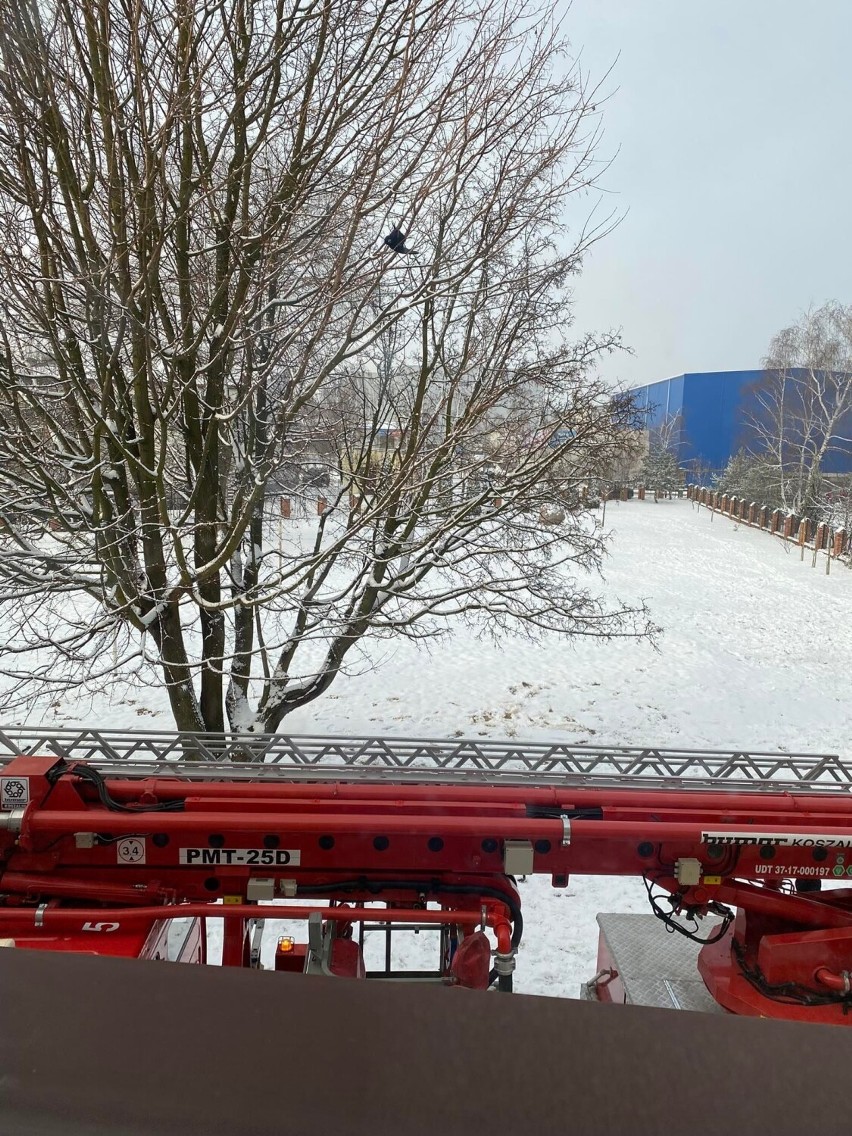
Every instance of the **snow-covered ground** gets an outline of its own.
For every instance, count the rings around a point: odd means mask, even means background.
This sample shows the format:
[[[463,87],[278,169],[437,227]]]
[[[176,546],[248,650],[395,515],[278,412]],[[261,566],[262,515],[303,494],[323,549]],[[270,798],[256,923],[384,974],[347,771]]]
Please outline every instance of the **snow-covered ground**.
[[[683,748],[729,748],[844,753],[849,737],[849,677],[852,672],[852,572],[836,563],[829,575],[779,540],[682,501],[608,504],[605,522],[615,532],[606,572],[606,591],[625,600],[646,599],[663,632],[656,650],[644,642],[547,639],[537,644],[509,638],[496,646],[465,631],[426,650],[407,643],[379,645],[371,653],[379,669],[340,679],[327,696],[287,718],[287,733],[507,737]],[[641,881],[574,877],[565,891],[552,890],[547,879],[529,879],[521,884],[527,933],[518,960],[516,987],[522,991],[570,996],[595,972],[597,911],[646,912],[647,903]],[[169,729],[170,721],[164,697],[144,687],[81,710],[67,695],[40,717],[43,724]],[[271,951],[275,933],[266,936]]]

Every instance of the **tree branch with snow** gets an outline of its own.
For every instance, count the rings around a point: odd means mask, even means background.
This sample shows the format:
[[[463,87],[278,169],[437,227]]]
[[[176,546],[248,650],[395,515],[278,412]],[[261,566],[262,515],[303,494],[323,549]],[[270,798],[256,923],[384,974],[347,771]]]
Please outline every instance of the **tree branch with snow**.
[[[600,176],[598,98],[548,17],[525,3],[328,0],[141,3],[0,0],[0,211],[6,239],[0,253],[0,599],[17,634],[0,653],[0,670],[24,698],[32,686],[98,688],[134,667],[142,680],[163,682],[180,729],[276,729],[289,711],[324,693],[361,645],[379,636],[436,636],[466,618],[492,633],[557,629],[569,635],[646,635],[652,630],[642,606],[605,607],[593,583],[606,551],[604,536],[579,506],[581,485],[617,462],[633,419],[631,405],[595,378],[595,364],[619,343],[610,333],[571,341],[571,283],[587,250],[611,225],[582,223],[574,203]],[[328,501],[320,516],[300,513],[279,548],[267,503],[282,493],[315,501],[317,478]],[[407,232],[414,254],[400,254],[382,241],[394,226]]]

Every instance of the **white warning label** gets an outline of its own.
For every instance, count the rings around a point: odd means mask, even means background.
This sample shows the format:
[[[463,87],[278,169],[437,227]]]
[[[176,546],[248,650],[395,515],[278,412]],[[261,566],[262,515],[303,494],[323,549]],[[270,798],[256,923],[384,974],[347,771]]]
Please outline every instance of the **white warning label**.
[[[179,862],[184,865],[213,866],[231,865],[296,866],[300,866],[300,850],[253,848],[244,849],[236,848],[180,848],[179,853]]]
[[[706,831],[701,833],[701,843],[740,846],[763,846],[796,848],[852,848],[852,836],[845,834],[839,834],[764,832],[751,830],[747,831]]]

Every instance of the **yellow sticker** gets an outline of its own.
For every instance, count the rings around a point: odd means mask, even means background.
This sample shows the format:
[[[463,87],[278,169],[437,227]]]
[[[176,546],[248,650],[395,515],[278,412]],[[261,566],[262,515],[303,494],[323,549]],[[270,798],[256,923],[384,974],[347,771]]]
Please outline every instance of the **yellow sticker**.
[[[225,895],[223,898],[223,904],[240,904],[244,902],[243,897],[239,895]]]
[[[704,875],[701,882],[706,886],[717,886],[721,885],[722,877],[715,875]]]

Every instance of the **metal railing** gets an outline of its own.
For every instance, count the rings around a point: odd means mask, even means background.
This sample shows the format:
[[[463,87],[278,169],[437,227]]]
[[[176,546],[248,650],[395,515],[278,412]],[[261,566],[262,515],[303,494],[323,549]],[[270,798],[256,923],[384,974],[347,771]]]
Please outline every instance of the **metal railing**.
[[[222,764],[227,764],[227,778],[320,780],[349,779],[408,781],[472,781],[493,783],[582,784],[604,781],[718,787],[720,783],[737,791],[808,787],[809,791],[852,789],[852,765],[836,755],[736,751],[680,750],[651,747],[589,746],[569,743],[482,739],[430,739],[237,733],[207,734],[62,728],[0,727],[0,765],[21,754],[38,754],[91,762],[112,775],[136,776],[169,773],[201,779],[222,778]]]

